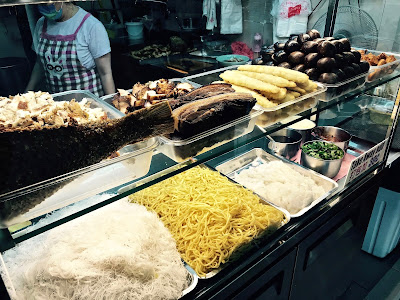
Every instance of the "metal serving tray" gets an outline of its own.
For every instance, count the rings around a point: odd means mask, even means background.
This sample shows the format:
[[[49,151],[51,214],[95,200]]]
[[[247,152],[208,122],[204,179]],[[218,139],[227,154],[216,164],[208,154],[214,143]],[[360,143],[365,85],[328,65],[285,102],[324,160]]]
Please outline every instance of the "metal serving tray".
[[[188,287],[182,291],[181,298],[185,296],[195,289],[198,283],[198,277],[195,271],[188,265],[184,262],[184,267],[185,267],[187,271],[187,277],[186,275],[188,286]],[[4,276],[3,280],[5,280],[7,290],[9,291],[10,295],[12,295],[12,298],[16,296],[15,293],[15,288],[13,283],[12,282],[10,277],[8,276],[7,267],[4,262],[2,258],[0,252],[0,275]]]
[[[341,82],[334,84],[323,84],[326,86],[327,90],[323,93],[320,95],[319,100],[324,102],[328,102],[345,94],[350,91],[352,91],[361,88],[365,84],[368,74],[368,72],[367,72],[355,76],[351,78]]]
[[[0,196],[0,228],[4,228],[42,215],[103,192],[120,185],[146,175],[150,167],[153,151],[159,144],[157,139],[152,138],[145,141],[129,145],[119,150],[120,156],[110,159],[104,160],[96,164],[41,182],[1,195]],[[79,101],[87,97],[91,102],[90,107],[94,108],[101,107],[107,114],[110,119],[119,118],[120,116],[119,112],[110,108],[99,101],[97,97],[90,93],[85,91],[69,91],[52,95],[55,101],[69,101],[73,99]],[[46,191],[52,191],[51,195],[43,199],[40,195],[47,194]],[[33,205],[35,202],[35,206],[29,210],[25,208],[26,204]]]
[[[287,164],[296,171],[305,176],[310,177],[327,191],[324,195],[315,200],[308,206],[304,208],[295,214],[289,214],[291,218],[299,217],[305,214],[309,210],[323,200],[330,196],[338,188],[338,184],[334,181],[318,173],[303,167],[292,162],[278,157],[267,152],[260,148],[255,148],[237,157],[217,166],[216,169],[233,180],[234,180],[234,173],[240,173],[242,170],[251,168],[257,165],[279,160]],[[286,209],[265,200],[268,203],[283,210]]]
[[[257,237],[252,240],[248,243],[242,245],[235,250],[232,254],[228,261],[224,264],[220,265],[220,267],[211,271],[207,273],[205,277],[199,277],[199,279],[208,279],[213,277],[219,273],[219,272],[225,268],[231,263],[241,258],[245,254],[248,249],[252,247],[253,243],[255,243],[260,239],[268,236],[267,230],[265,230]],[[285,218],[282,222],[281,226],[277,230],[289,222],[291,218],[289,212],[285,209],[265,200],[264,198],[249,189],[247,189],[257,196],[262,204],[269,205],[275,208],[280,211],[284,214]],[[220,172],[221,175],[226,177],[232,182],[239,185],[244,186],[238,183],[228,176],[227,176],[222,172]],[[213,170],[215,169],[205,165],[200,166]]]
[[[235,250],[229,259],[225,264],[220,265],[220,267],[211,271],[207,273],[205,277],[198,276],[196,272],[188,266],[193,273],[201,280],[208,279],[213,277],[226,267],[232,262],[242,257],[243,253],[245,253],[247,249],[251,248],[255,242],[256,242],[261,238],[268,236],[266,229],[264,232],[259,235],[259,236],[248,243],[241,246]],[[285,217],[281,225],[277,230],[289,222],[291,218],[288,211],[269,202],[264,199],[256,194],[259,199],[261,203],[272,206],[283,213]],[[211,167],[201,163],[200,167],[206,168],[216,172],[216,170]],[[184,166],[184,164],[180,164],[172,167],[170,167],[174,170]],[[118,190],[119,194],[126,192],[125,188]],[[228,178],[233,183],[238,184],[233,180],[223,174],[219,174]],[[158,174],[162,174],[166,171],[162,171]],[[133,184],[130,188],[136,187],[137,185],[133,186]]]
[[[198,277],[196,273],[189,265],[184,262],[184,265],[188,272],[187,275],[188,287],[184,290],[182,292],[182,296],[180,297],[183,297],[188,294],[195,289],[198,283]]]

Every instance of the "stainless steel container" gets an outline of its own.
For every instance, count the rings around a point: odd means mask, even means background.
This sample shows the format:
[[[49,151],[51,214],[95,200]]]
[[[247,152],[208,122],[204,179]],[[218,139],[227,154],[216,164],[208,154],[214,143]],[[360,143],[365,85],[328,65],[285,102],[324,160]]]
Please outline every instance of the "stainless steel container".
[[[301,144],[303,144],[306,142],[311,140],[311,132],[314,127],[315,129],[316,124],[313,121],[306,119],[300,121],[288,126],[288,128],[293,129],[297,131],[302,135],[302,139]],[[299,116],[293,116],[299,118],[301,117]],[[308,126],[308,127],[306,126],[307,124]]]
[[[301,164],[306,167],[315,171],[325,176],[330,178],[334,178],[339,172],[344,156],[344,154],[342,158],[333,160],[326,160],[315,158],[307,154],[302,150],[301,153]],[[312,141],[305,143],[303,146],[309,143],[313,143],[312,142]]]
[[[268,148],[272,150],[275,153],[285,158],[290,159],[294,157],[297,153],[300,148],[300,145],[302,141],[302,135],[297,131],[293,129],[288,128],[284,128],[275,132],[268,136],[267,137],[271,140],[268,144]]]
[[[311,133],[314,139],[321,140],[335,144],[346,152],[350,141],[352,136],[349,132],[340,128],[331,126],[318,126],[313,129]],[[334,139],[338,141],[330,141],[329,138],[336,138]]]

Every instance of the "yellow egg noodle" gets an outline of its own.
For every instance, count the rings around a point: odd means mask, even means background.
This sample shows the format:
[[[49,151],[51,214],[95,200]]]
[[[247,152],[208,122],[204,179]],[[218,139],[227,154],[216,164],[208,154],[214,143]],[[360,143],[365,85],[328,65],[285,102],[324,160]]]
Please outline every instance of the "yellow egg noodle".
[[[196,271],[199,276],[205,276],[210,270],[218,268],[221,264],[226,262],[234,251],[240,246],[248,242],[265,230],[272,232],[280,226],[285,217],[283,213],[272,206],[260,203],[259,198],[250,191],[237,184],[233,183],[217,172],[201,167],[193,168],[136,193],[130,196],[130,201],[146,206],[150,210],[155,211],[176,240],[178,250],[185,261]]]

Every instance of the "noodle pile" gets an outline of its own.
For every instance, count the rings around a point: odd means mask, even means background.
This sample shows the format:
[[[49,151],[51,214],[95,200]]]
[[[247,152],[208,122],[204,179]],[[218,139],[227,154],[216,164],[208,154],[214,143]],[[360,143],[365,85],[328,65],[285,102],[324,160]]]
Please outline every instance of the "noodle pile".
[[[142,206],[129,204],[125,200],[114,203],[24,242],[5,253],[4,258],[19,299],[70,299],[79,300],[102,299],[127,299],[178,299],[188,284],[187,271],[176,248],[174,239],[155,214],[148,211]]]
[[[231,182],[225,177],[218,173],[205,168],[195,167],[130,196],[131,201],[144,205],[149,209],[156,212],[177,242],[177,247],[183,259],[196,271],[199,276],[205,276],[211,269],[215,269],[228,260],[232,253],[240,246],[250,241],[266,229],[271,232],[280,227],[284,218],[283,213],[271,206],[260,203],[258,197],[251,192],[240,186]]]

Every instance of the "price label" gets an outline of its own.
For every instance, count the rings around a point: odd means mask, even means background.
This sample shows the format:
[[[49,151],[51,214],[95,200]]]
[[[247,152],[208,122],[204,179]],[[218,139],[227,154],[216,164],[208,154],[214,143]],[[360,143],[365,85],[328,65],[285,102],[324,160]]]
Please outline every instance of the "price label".
[[[360,176],[376,164],[380,163],[383,159],[386,147],[387,142],[388,138],[384,140],[358,157],[351,162],[347,176],[345,185],[346,185]]]

